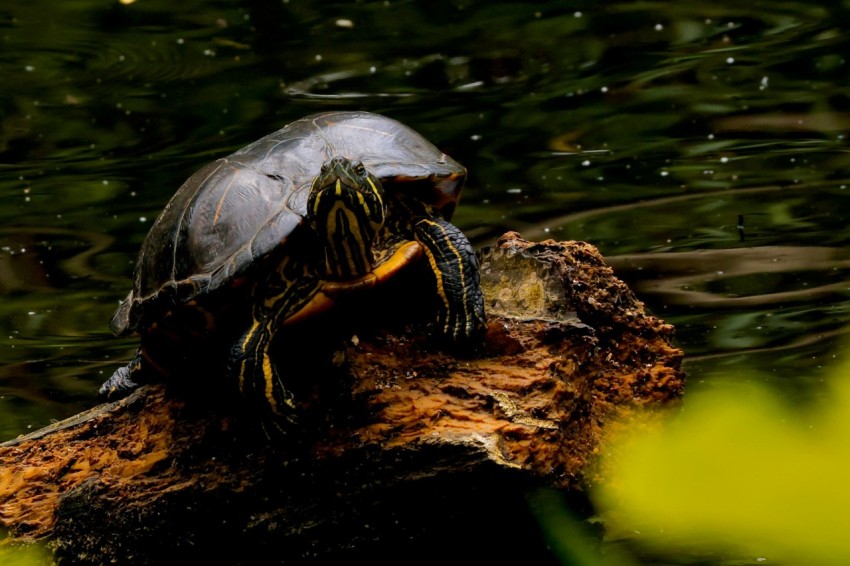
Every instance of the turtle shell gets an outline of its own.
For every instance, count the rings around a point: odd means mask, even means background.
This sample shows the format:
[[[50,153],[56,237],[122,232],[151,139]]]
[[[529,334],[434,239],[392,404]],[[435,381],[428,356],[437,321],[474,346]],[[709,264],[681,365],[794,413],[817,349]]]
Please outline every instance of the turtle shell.
[[[436,207],[447,220],[451,218],[467,173],[465,168],[437,148],[415,131],[395,120],[369,112],[330,112],[304,117],[226,157],[217,160],[201,168],[180,187],[154,223],[142,245],[135,269],[134,287],[113,316],[111,327],[115,335],[124,335],[143,327],[143,314],[158,297],[167,296],[178,302],[184,302],[232,283],[256,263],[276,249],[304,222],[307,198],[314,178],[325,161],[335,156],[358,160],[380,180],[387,191],[409,190],[424,201]]]

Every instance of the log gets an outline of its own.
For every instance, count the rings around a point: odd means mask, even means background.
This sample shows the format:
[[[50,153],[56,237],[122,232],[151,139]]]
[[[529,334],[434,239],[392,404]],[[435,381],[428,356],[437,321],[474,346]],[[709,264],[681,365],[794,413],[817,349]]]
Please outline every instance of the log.
[[[202,393],[174,382],[146,385],[123,400],[94,407],[87,412],[0,445],[0,523],[16,541],[46,540],[62,564],[155,564],[205,560],[217,564],[333,562],[363,558],[374,564],[460,559],[553,563],[526,499],[531,490],[554,487],[580,507],[583,488],[600,478],[593,456],[603,450],[610,425],[631,412],[648,407],[675,407],[683,392],[682,352],[673,345],[673,327],[651,315],[590,244],[579,242],[528,242],[511,232],[480,254],[482,285],[489,317],[484,347],[473,353],[453,352],[437,343],[424,325],[417,288],[408,280],[334,313],[297,333],[279,352],[300,385],[297,394],[303,408],[299,429],[282,441],[272,442],[259,433],[249,411],[226,394]]]

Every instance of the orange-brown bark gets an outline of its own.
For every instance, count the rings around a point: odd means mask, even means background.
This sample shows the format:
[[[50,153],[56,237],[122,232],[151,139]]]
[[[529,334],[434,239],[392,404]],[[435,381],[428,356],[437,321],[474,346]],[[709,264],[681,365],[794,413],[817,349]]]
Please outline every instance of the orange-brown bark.
[[[594,474],[593,457],[603,445],[606,427],[616,416],[640,407],[661,407],[680,398],[684,385],[680,351],[672,345],[673,327],[650,315],[589,244],[578,242],[526,242],[511,232],[482,257],[482,279],[489,319],[485,346],[474,355],[456,356],[440,348],[416,325],[386,330],[377,325],[345,337],[330,357],[335,361],[304,398],[305,428],[297,443],[269,446],[245,424],[246,417],[224,403],[205,404],[166,385],[150,385],[119,402],[101,407],[0,447],[0,523],[19,538],[51,538],[58,553],[71,563],[91,564],[82,558],[97,550],[97,560],[134,552],[139,564],[154,563],[161,551],[174,559],[187,539],[200,546],[227,535],[254,549],[299,553],[320,546],[327,557],[364,534],[360,506],[379,506],[373,523],[400,511],[393,498],[419,497],[423,478],[437,478],[443,495],[458,487],[458,498],[493,482],[509,490],[502,480],[576,490]]]

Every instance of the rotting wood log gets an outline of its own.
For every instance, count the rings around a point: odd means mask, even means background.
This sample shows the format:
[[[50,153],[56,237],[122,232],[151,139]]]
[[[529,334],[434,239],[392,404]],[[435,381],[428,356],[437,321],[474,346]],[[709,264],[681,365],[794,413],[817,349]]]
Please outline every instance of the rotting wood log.
[[[17,540],[47,539],[63,564],[156,564],[203,559],[216,564],[332,562],[362,558],[374,564],[422,563],[450,556],[454,559],[552,562],[525,498],[529,490],[547,486],[574,495],[595,478],[594,455],[604,448],[607,424],[639,408],[675,406],[683,392],[682,352],[673,345],[673,328],[649,313],[591,245],[580,242],[527,242],[510,232],[481,254],[481,275],[489,322],[484,348],[469,356],[440,349],[417,322],[389,323],[387,313],[416,312],[417,295],[408,288],[387,291],[357,314],[343,313],[354,324],[340,327],[339,340],[323,340],[322,364],[295,338],[281,357],[292,362],[302,386],[303,427],[292,442],[268,443],[250,424],[250,416],[225,399],[195,396],[172,384],[146,385],[123,400],[106,404],[0,446],[0,524]],[[332,323],[324,319],[299,335],[314,336]]]

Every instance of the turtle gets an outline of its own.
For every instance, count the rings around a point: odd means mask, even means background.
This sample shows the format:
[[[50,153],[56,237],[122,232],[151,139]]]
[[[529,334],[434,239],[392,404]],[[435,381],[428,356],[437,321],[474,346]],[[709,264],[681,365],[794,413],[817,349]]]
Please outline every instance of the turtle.
[[[200,168],[179,188],[152,225],[141,246],[135,267],[133,287],[112,316],[110,327],[115,336],[139,335],[139,345],[130,363],[117,369],[99,390],[100,397],[118,400],[155,376],[171,376],[195,365],[197,358],[225,351],[224,378],[235,384],[248,403],[255,403],[281,427],[298,422],[298,405],[285,376],[285,362],[276,356],[271,344],[301,323],[329,310],[341,298],[380,285],[415,264],[429,281],[412,293],[428,292],[435,305],[436,335],[461,348],[473,348],[482,341],[486,323],[477,256],[464,233],[450,222],[467,175],[466,169],[411,128],[387,116],[363,111],[334,111],[305,116],[239,150]]]

